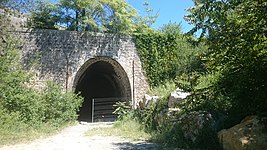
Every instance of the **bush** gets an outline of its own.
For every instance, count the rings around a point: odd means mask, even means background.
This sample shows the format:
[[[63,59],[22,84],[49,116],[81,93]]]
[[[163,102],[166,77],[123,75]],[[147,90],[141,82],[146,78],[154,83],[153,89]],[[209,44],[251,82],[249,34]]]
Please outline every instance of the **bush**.
[[[204,90],[198,92],[199,96],[195,99],[197,100],[201,99],[202,106],[209,105],[207,108],[216,110],[219,105],[223,104],[231,122],[238,122],[244,117],[248,115],[257,115],[266,114],[267,110],[267,78],[266,74],[267,66],[267,52],[266,23],[261,20],[266,20],[265,10],[267,3],[260,1],[251,1],[247,0],[236,2],[229,0],[223,2],[215,1],[203,1],[195,3],[195,6],[189,9],[190,14],[186,16],[187,20],[196,26],[189,32],[194,32],[201,31],[202,33],[199,40],[204,40],[208,47],[208,53],[201,58],[206,61],[205,65],[211,74],[219,74],[220,76],[213,81],[209,87]],[[211,103],[217,103],[214,105]]]
[[[1,27],[0,36],[0,144],[15,143],[27,139],[32,139],[39,135],[37,132],[50,132],[59,129],[57,128],[63,126],[70,121],[74,121],[77,117],[77,111],[82,102],[82,98],[71,92],[65,92],[61,91],[60,87],[51,82],[47,86],[46,90],[36,90],[30,87],[29,82],[31,78],[29,71],[25,70],[21,64],[20,55],[18,49],[22,44],[19,40],[12,37],[8,31],[12,31],[12,27],[10,27],[9,19],[7,17],[10,12],[0,13],[0,29]]]
[[[17,135],[23,133],[21,132],[26,132],[28,128],[28,125],[25,123],[21,121],[20,114],[16,112],[9,112],[0,105],[0,143],[2,144],[9,143],[16,140],[13,139],[18,139]]]
[[[6,113],[18,113],[21,120],[27,122],[32,122],[33,124],[40,121],[38,116],[40,112],[39,108],[40,108],[39,102],[40,102],[39,96],[37,92],[27,87],[26,84],[30,76],[27,72],[23,70],[20,64],[18,51],[17,51],[16,47],[20,43],[15,39],[11,38],[7,36],[7,39],[5,43],[1,43],[2,50],[3,50],[2,54],[0,58],[0,91],[1,89],[0,97],[1,101],[0,105],[4,108]]]
[[[48,83],[46,89],[42,91],[38,91],[31,88],[27,86],[29,80],[31,76],[29,73],[24,70],[20,64],[18,52],[16,46],[19,42],[12,38],[8,38],[6,43],[1,43],[3,48],[3,54],[0,58],[0,91],[1,89],[0,97],[1,101],[0,105],[7,111],[1,112],[12,113],[19,113],[19,120],[31,125],[37,125],[44,122],[48,122],[58,120],[55,122],[64,122],[74,120],[77,118],[77,111],[82,102],[82,98],[71,92],[63,93],[59,86],[51,82]]]
[[[0,105],[0,127],[2,128],[0,128],[3,133],[3,131],[14,130],[18,130],[18,127],[21,127],[23,123],[21,123],[20,117],[19,113],[14,112],[10,113],[8,113],[8,111],[2,107]]]
[[[153,132],[152,135],[154,141],[163,145],[163,148],[170,149],[174,149],[181,148],[190,149],[189,142],[184,138],[182,129],[181,128],[179,125],[180,124],[175,124],[167,123],[165,127],[161,129],[161,132]]]
[[[166,109],[158,109],[165,107],[160,107],[160,104],[156,104],[157,102],[155,104],[148,108],[144,110],[139,112],[139,116],[140,122],[145,127],[145,131],[151,134],[152,138],[155,142],[160,143],[163,147],[168,149],[171,148],[194,149],[221,149],[217,135],[216,125],[214,121],[212,124],[196,125],[200,122],[194,122],[190,121],[190,117],[187,113],[181,112],[176,113],[171,116]],[[198,119],[199,115],[194,117]],[[184,119],[186,115],[188,119]],[[199,118],[204,119],[206,118]],[[200,121],[196,120],[194,121]]]
[[[116,107],[115,112],[114,110],[113,114],[116,114],[118,118],[116,119],[121,120],[122,120],[126,118],[130,117],[132,110],[131,108],[133,107],[130,105],[130,102],[117,102],[112,106]]]
[[[173,148],[196,149],[220,149],[220,145],[217,136],[217,129],[221,127],[221,121],[218,125],[220,117],[216,118],[212,116],[212,121],[207,123],[207,125],[201,125],[197,126],[198,122],[201,122],[208,119],[204,117],[209,117],[210,112],[201,113],[195,112],[191,112],[197,108],[202,109],[213,108],[213,105],[209,107],[203,104],[208,101],[193,101],[193,98],[197,98],[195,95],[191,97],[179,108],[182,110],[175,112],[170,112],[167,105],[169,96],[171,91],[175,90],[175,84],[172,82],[167,82],[166,84],[152,89],[149,91],[153,94],[157,93],[162,97],[158,100],[142,110],[135,110],[135,116],[138,116],[139,121],[144,127],[146,132],[150,133],[154,141],[161,144],[165,148]],[[192,133],[193,139],[188,137],[188,135],[191,135]],[[208,80],[206,84],[204,87],[208,87]],[[191,106],[187,106],[186,104],[189,104],[189,101]],[[192,90],[196,90],[193,88],[196,86],[193,86]],[[192,120],[194,115],[194,121]],[[206,88],[201,88],[202,90]],[[208,140],[209,142],[205,141]]]
[[[49,81],[45,90],[36,90],[30,87],[29,81],[32,75],[28,71],[24,70],[20,62],[19,54],[17,48],[21,44],[18,40],[10,37],[9,35],[1,35],[5,41],[0,43],[0,95],[0,143],[12,143],[16,139],[22,140],[23,139],[30,139],[37,134],[35,132],[43,132],[43,128],[45,127],[51,128],[63,126],[70,121],[74,121],[77,117],[77,112],[82,102],[82,98],[72,92],[68,92],[64,93],[59,86]]]
[[[141,124],[143,124],[147,131],[150,132],[156,131],[161,124],[160,125],[159,119],[158,121],[160,115],[168,108],[167,103],[168,102],[166,98],[161,98],[156,101],[158,102],[153,102],[149,107],[145,107],[145,109],[141,110],[137,110],[136,112]]]
[[[43,106],[42,111],[44,111],[43,121],[46,122],[55,121],[61,123],[59,122],[64,122],[71,121],[77,119],[78,115],[77,114],[78,109],[81,105],[83,100],[83,98],[71,92],[69,92],[63,93],[61,88],[59,86],[52,82],[48,82],[46,89],[43,92],[42,97],[44,101],[42,105]]]

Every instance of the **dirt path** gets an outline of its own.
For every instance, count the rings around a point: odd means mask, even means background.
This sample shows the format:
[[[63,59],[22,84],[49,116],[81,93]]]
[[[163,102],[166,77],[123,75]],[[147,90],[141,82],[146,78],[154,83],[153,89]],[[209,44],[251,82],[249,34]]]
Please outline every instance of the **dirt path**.
[[[115,150],[120,149],[124,150],[133,149],[143,150],[148,149],[157,149],[157,146],[155,144],[149,143],[142,141],[133,142],[129,140],[114,136],[110,136],[106,137],[102,136],[96,136],[88,137],[84,135],[87,130],[93,129],[97,127],[111,127],[113,123],[81,123],[74,126],[69,127],[65,129],[60,133],[50,137],[33,141],[29,143],[20,144],[16,145],[2,147],[0,150],[76,150],[74,149],[81,150]]]

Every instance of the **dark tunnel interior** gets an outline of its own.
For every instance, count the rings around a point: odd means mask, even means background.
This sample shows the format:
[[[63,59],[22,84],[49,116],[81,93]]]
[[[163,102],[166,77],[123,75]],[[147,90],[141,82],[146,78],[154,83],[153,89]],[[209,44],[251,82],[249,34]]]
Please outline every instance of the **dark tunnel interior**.
[[[110,63],[103,61],[97,61],[89,66],[80,78],[76,87],[76,93],[80,92],[80,94],[84,97],[84,101],[81,108],[80,107],[79,116],[79,121],[83,121],[92,122],[92,99],[95,99],[95,101],[99,101],[103,98],[121,98],[126,96],[125,94],[125,90],[123,86],[115,72],[114,67]],[[102,117],[106,117],[103,115],[112,115],[112,112],[111,112],[107,110],[114,109],[112,105],[117,101],[111,102],[104,102],[107,104],[102,105],[99,109],[104,109],[100,112],[102,113],[103,111]],[[98,109],[95,106],[94,109]],[[113,104],[108,104],[108,103],[112,103]],[[95,116],[95,111],[94,114]]]

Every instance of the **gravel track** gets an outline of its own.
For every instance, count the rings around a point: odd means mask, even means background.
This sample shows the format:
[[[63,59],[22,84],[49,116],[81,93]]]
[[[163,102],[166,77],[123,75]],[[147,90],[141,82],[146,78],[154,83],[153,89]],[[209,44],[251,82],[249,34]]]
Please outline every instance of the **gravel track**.
[[[157,145],[143,141],[136,141],[134,142],[130,140],[115,136],[100,136],[96,135],[91,137],[85,136],[85,132],[89,130],[93,130],[94,128],[103,127],[112,127],[112,123],[79,123],[79,124],[66,128],[59,133],[55,135],[45,138],[38,139],[34,141],[26,143],[7,146],[1,147],[0,150],[77,150],[115,150],[122,149],[120,150],[136,149],[134,150],[158,149]]]

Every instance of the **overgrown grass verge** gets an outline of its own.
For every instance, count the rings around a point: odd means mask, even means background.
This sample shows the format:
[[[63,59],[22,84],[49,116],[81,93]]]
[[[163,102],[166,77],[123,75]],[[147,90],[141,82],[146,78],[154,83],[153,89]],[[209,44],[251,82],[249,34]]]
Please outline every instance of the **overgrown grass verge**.
[[[31,141],[36,139],[46,137],[55,134],[59,132],[65,128],[72,125],[76,124],[78,122],[71,121],[69,122],[67,122],[60,125],[49,124],[49,123],[44,124],[33,127],[30,126],[24,123],[20,123],[18,122],[15,124],[11,125],[8,127],[0,127],[0,147],[7,145],[17,144]]]
[[[136,120],[132,119],[122,119],[124,120],[116,121],[113,126],[114,127],[108,128],[96,128],[92,130],[87,131],[86,135],[89,136],[99,135],[104,136],[117,136],[135,141],[142,140],[149,140],[151,139],[151,135],[145,132],[140,124]]]

